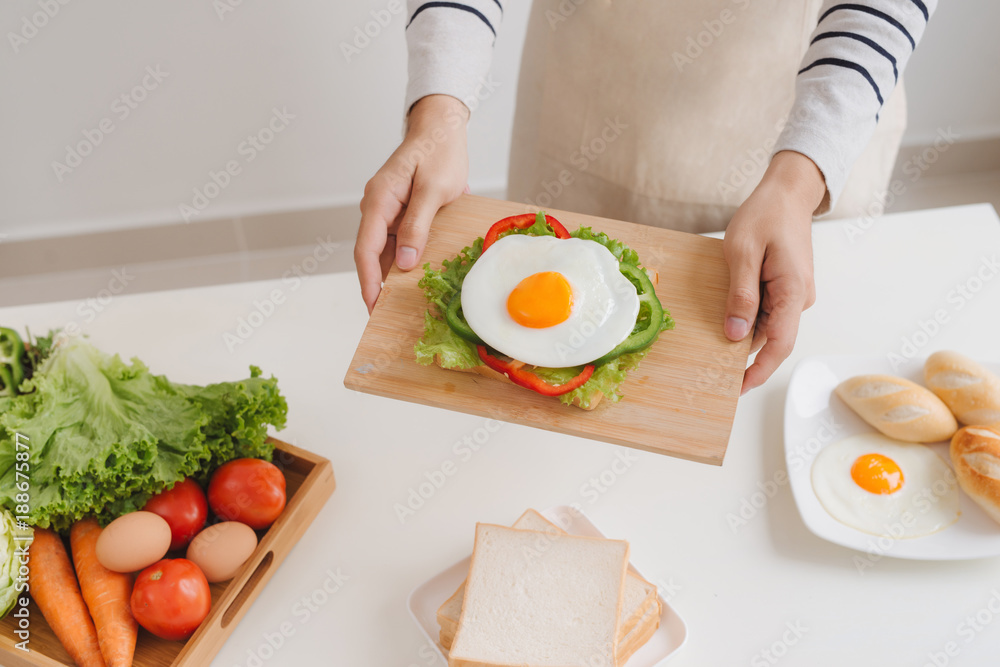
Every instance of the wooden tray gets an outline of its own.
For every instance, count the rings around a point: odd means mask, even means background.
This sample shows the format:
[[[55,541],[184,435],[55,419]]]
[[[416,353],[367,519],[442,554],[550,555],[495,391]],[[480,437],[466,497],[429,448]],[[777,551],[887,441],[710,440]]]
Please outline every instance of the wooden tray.
[[[726,450],[749,352],[750,338],[732,344],[722,332],[730,277],[720,240],[690,234],[549,209],[570,231],[588,225],[634,247],[644,265],[659,272],[658,296],[676,320],[676,330],[665,332],[623,386],[624,397],[617,405],[605,400],[593,411],[584,411],[522,388],[471,374],[416,364],[413,347],[422,334],[426,301],[417,283],[423,271],[401,272],[393,266],[345,378],[345,386],[354,390],[459,411],[717,465],[721,465]],[[465,195],[441,210],[435,219],[423,259],[435,267],[454,256],[501,218],[527,211],[524,205]]]
[[[194,635],[185,642],[176,642],[160,639],[140,627],[133,664],[137,667],[203,667],[210,663],[263,587],[316,516],[336,487],[331,463],[324,458],[271,437],[276,446],[273,461],[285,474],[287,503],[283,513],[261,538],[255,552],[233,579],[228,582],[211,584],[213,602],[211,611]],[[33,600],[29,605],[30,617],[29,653],[16,649],[14,645],[19,639],[13,634],[16,619],[9,615],[0,622],[0,663],[5,667],[61,667],[75,664],[50,629]]]

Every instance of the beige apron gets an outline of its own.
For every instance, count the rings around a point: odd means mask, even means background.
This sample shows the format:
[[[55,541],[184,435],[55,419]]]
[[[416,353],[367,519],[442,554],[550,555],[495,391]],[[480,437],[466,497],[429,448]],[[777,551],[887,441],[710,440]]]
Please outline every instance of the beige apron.
[[[819,0],[534,0],[522,61],[511,153],[508,198],[537,206],[563,209],[693,232],[721,230],[761,178],[793,102],[796,73],[818,18]],[[901,84],[882,110],[876,135],[854,168],[833,215],[856,216],[887,186],[905,125],[905,99]]]

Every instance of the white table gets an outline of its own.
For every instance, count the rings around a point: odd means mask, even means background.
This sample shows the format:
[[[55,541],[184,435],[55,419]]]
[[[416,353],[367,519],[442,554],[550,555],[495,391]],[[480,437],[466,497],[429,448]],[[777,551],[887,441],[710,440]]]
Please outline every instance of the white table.
[[[297,289],[277,281],[118,297],[85,329],[100,348],[141,357],[153,370],[185,383],[241,378],[251,362],[276,375],[290,406],[288,427],[280,437],[331,458],[339,485],[334,495],[224,646],[214,665],[327,665],[421,667],[439,664],[405,610],[409,590],[470,552],[475,521],[511,522],[525,509],[577,502],[606,534],[631,540],[633,561],[649,578],[676,592],[670,600],[689,627],[689,641],[669,663],[678,667],[717,665],[924,665],[930,652],[953,665],[994,665],[1000,652],[1000,617],[971,633],[959,625],[987,606],[1000,589],[1000,559],[954,563],[883,560],[859,575],[850,551],[815,538],[802,524],[787,485],[769,483],[784,471],[782,416],[787,379],[796,360],[815,353],[896,353],[941,308],[950,319],[918,354],[949,347],[984,360],[1000,358],[1000,279],[987,262],[1000,258],[1000,225],[993,209],[983,205],[895,215],[880,220],[851,242],[844,223],[820,223],[814,228],[818,303],[804,316],[796,350],[766,386],[741,399],[727,458],[721,468],[634,451],[635,463],[601,494],[585,489],[589,479],[610,468],[620,450],[614,446],[505,424],[467,461],[456,455],[452,444],[482,427],[483,419],[349,392],[341,382],[366,318],[353,273],[310,278]],[[0,309],[0,323],[40,331],[79,318],[76,302]],[[448,460],[459,470],[403,525],[393,506]],[[231,354],[222,337],[276,288],[288,298]],[[726,518],[762,486],[773,492],[765,507],[735,532]],[[349,577],[340,590],[311,610],[302,603],[337,573]],[[797,625],[801,634],[774,664],[762,654]],[[958,285],[979,291],[959,308]],[[950,641],[959,650],[955,658],[943,655]],[[266,648],[269,637],[280,649]]]

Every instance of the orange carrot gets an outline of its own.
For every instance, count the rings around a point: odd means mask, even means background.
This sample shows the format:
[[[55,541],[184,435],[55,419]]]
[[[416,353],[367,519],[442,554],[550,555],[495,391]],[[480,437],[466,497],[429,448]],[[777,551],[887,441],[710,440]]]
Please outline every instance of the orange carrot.
[[[130,601],[132,589],[132,575],[125,573],[116,573],[105,568],[96,558],[96,544],[102,530],[95,519],[84,519],[73,525],[70,535],[71,550],[82,593],[95,624],[101,651],[108,667],[128,667],[132,664],[137,638],[138,626],[131,612]]]
[[[61,538],[51,530],[35,528],[33,541],[29,549],[29,589],[32,596],[52,630],[75,662],[81,667],[107,667],[101,654],[96,630],[80,591],[71,563]]]

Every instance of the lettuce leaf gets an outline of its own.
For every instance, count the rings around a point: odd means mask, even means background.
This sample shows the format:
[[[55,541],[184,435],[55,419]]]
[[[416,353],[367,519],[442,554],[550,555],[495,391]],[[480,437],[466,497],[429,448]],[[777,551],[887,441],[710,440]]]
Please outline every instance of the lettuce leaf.
[[[454,260],[443,260],[441,270],[432,270],[429,263],[424,264],[424,276],[418,283],[429,303],[436,305],[440,314],[444,312],[452,297],[461,290],[461,286],[466,276],[476,261],[482,255],[483,238],[477,238],[472,246],[464,248]]]
[[[21,564],[18,549],[22,550],[30,546],[33,533],[31,528],[18,523],[10,512],[0,508],[0,618],[4,617],[15,605],[18,595],[17,579]]]
[[[615,402],[620,401],[623,395],[620,389],[626,379],[628,371],[637,368],[652,346],[636,352],[625,354],[596,367],[590,379],[580,387],[557,397],[561,402],[568,405],[578,400],[580,407],[587,409],[598,392],[602,393],[606,399]],[[537,375],[551,384],[563,384],[582,371],[582,367],[553,369],[549,368],[538,368],[532,369]]]
[[[474,345],[458,336],[445,321],[435,318],[428,310],[425,314],[425,332],[414,348],[417,362],[423,365],[429,365],[435,362],[435,357],[440,355],[441,367],[452,369],[466,369],[473,368],[482,364]]]
[[[501,235],[501,237],[511,233],[519,233],[534,236],[556,236],[555,232],[547,223],[544,211],[537,211],[535,221],[530,227],[520,230],[512,230]]]
[[[621,262],[631,264],[635,266],[640,266],[638,254],[631,248],[624,243],[615,239],[611,239],[605,232],[594,233],[591,227],[581,227],[570,233],[571,237],[586,240],[594,241],[604,246]]]
[[[261,379],[259,369],[251,367],[251,378],[203,387],[171,383],[165,376],[156,376],[137,358],[126,364],[118,355],[109,356],[78,337],[59,346],[21,389],[28,392],[5,402],[0,408],[0,505],[12,510],[15,506],[15,433],[23,434],[29,445],[30,499],[29,524],[61,531],[90,513],[105,521],[141,508],[149,497],[187,476],[206,477],[215,467],[233,458],[246,457],[270,458],[274,447],[266,442],[268,424],[283,428],[288,407],[273,378]]]

